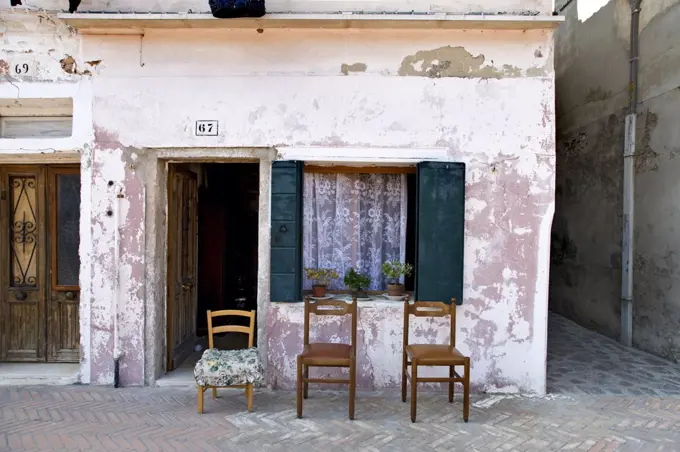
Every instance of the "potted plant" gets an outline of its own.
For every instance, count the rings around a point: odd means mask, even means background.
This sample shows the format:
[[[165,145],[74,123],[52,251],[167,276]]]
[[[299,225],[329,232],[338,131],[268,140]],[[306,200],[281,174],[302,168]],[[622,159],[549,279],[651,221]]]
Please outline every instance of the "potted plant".
[[[329,268],[305,268],[307,278],[313,280],[312,289],[312,293],[314,297],[325,297],[327,287],[331,279],[337,279],[339,276],[335,269]]]
[[[396,260],[391,261],[387,261],[382,264],[382,271],[386,278],[388,285],[387,284],[388,296],[393,297],[399,297],[405,294],[405,286],[399,282],[401,277],[411,275],[414,267],[408,263],[402,263]]]
[[[362,274],[357,273],[352,267],[346,274],[344,278],[344,283],[346,287],[352,290],[352,295],[358,298],[363,298],[367,297],[366,288],[370,287],[370,277]]]

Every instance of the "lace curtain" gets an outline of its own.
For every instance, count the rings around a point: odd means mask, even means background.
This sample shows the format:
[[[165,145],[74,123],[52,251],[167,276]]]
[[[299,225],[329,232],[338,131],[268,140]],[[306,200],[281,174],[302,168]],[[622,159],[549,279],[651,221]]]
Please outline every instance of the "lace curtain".
[[[334,268],[341,277],[330,282],[329,289],[345,290],[343,279],[346,272],[352,267],[360,273],[370,276],[371,280],[370,290],[383,290],[386,286],[381,267],[385,260],[405,261],[407,189],[406,174],[390,174],[304,173],[303,219],[303,267]],[[312,281],[304,278],[304,289],[311,289]]]

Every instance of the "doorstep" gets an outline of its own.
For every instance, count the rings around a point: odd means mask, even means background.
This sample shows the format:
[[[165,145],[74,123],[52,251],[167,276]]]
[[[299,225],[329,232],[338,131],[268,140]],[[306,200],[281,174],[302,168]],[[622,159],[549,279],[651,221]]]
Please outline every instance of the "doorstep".
[[[193,368],[179,368],[164,375],[155,381],[155,387],[161,387],[166,388],[171,387],[190,388],[188,387],[194,388],[196,384],[193,373]]]
[[[42,385],[70,385],[80,383],[80,365],[76,363],[0,363],[0,386],[19,386]]]

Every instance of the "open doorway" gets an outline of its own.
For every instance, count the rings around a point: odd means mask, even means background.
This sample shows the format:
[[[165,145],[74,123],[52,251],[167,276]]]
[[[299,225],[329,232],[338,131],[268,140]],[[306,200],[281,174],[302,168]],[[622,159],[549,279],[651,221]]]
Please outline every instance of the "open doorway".
[[[208,345],[207,311],[235,309],[240,310],[256,310],[257,301],[259,183],[259,163],[221,163],[169,164],[168,179],[168,304],[167,308],[168,354],[167,370],[190,375],[194,365]],[[234,333],[215,335],[215,347],[221,349],[237,349],[247,346],[247,338]],[[243,320],[227,318],[235,323]]]

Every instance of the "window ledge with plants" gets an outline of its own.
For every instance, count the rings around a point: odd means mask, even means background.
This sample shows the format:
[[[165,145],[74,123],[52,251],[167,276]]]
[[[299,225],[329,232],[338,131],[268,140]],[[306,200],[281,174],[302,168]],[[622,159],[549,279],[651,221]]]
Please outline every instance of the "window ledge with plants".
[[[381,269],[387,285],[387,290],[369,290],[371,279],[369,275],[361,274],[352,267],[347,271],[343,279],[344,287],[336,290],[329,290],[328,287],[333,280],[339,279],[339,273],[334,268],[305,268],[306,278],[312,281],[312,291],[303,291],[303,296],[309,296],[315,300],[330,299],[345,299],[349,301],[355,297],[359,301],[403,301],[407,295],[412,296],[412,292],[407,292],[403,283],[404,278],[411,275],[414,267],[408,263],[403,263],[396,260],[383,262]]]

